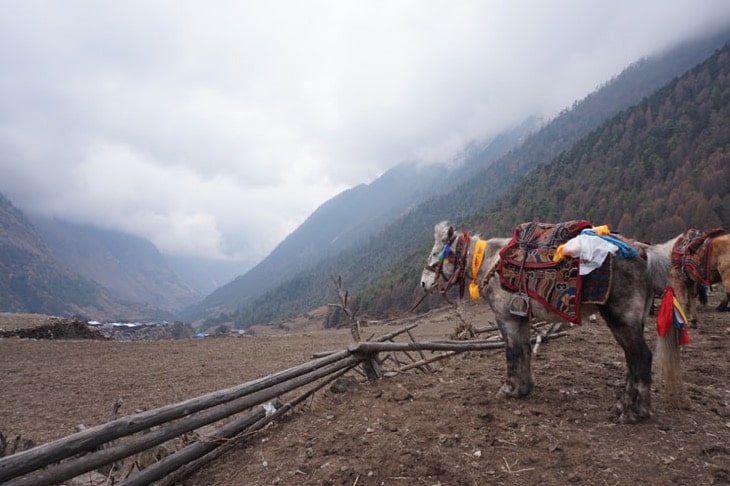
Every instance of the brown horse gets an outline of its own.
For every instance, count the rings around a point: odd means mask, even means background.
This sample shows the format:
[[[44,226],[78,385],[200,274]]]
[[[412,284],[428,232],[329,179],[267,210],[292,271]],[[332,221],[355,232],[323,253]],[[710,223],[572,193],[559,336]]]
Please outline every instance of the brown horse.
[[[546,309],[540,301],[529,297],[529,313],[516,312],[515,299],[521,295],[501,286],[499,278],[491,278],[501,258],[500,252],[511,242],[509,238],[488,239],[483,254],[483,262],[476,266],[475,257],[478,237],[456,229],[444,221],[435,226],[435,242],[421,276],[421,287],[427,292],[436,289],[444,292],[457,283],[462,289],[468,281],[477,282],[476,298],[488,303],[495,314],[496,320],[506,344],[507,378],[499,392],[502,397],[520,397],[530,394],[534,387],[531,366],[530,317],[553,321],[565,320]],[[614,410],[619,422],[629,423],[648,418],[651,414],[650,393],[652,378],[652,353],[647,345],[644,333],[647,316],[655,294],[664,290],[670,265],[669,254],[654,246],[642,245],[645,257],[613,260],[609,298],[602,304],[581,303],[579,312],[584,315],[600,312],[624,353],[627,369],[625,388]],[[680,383],[679,360],[664,352],[657,352],[655,358],[662,381]]]
[[[704,280],[695,272],[687,271],[689,267],[683,263],[683,257],[686,253],[684,249],[687,245],[688,232],[693,230],[684,233],[661,245],[672,260],[672,266],[669,273],[670,283],[675,290],[677,296],[684,308],[691,326],[696,328],[698,320],[697,304],[695,297],[698,293],[698,286],[720,283],[724,286],[725,296],[718,306],[717,311],[730,312],[730,234],[722,234],[718,236],[708,237],[707,248],[707,259],[704,264],[706,271]]]

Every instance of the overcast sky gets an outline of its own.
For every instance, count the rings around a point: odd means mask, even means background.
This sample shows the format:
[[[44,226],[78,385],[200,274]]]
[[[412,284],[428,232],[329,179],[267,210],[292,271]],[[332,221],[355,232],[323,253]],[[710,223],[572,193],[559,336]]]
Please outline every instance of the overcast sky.
[[[550,117],[593,91],[632,62],[701,32],[708,32],[730,20],[730,0],[709,0],[393,1],[222,1],[0,0],[0,190],[20,209],[137,234],[153,241],[163,252],[218,257],[262,259],[322,203],[351,186],[370,182],[395,164],[408,160],[447,161],[468,141],[487,138],[531,115]]]

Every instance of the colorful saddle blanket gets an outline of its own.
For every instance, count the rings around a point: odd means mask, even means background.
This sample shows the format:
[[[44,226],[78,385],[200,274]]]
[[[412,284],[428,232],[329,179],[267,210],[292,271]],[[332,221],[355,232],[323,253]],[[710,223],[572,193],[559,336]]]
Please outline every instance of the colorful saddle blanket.
[[[672,266],[683,271],[695,281],[706,285],[710,285],[710,269],[711,243],[713,239],[726,233],[723,229],[717,228],[704,232],[697,229],[689,229],[676,241],[672,249]]]
[[[580,302],[603,304],[606,300],[609,292],[611,268],[613,258],[607,258],[602,266],[584,277],[579,276],[579,258],[564,258],[558,262],[553,262],[553,258],[559,246],[579,234],[582,230],[591,228],[593,224],[583,219],[556,224],[548,224],[537,222],[523,223],[516,228],[512,239],[508,245],[500,251],[500,262],[497,269],[502,287],[513,292],[523,293],[540,302],[548,309],[570,322],[581,324]]]

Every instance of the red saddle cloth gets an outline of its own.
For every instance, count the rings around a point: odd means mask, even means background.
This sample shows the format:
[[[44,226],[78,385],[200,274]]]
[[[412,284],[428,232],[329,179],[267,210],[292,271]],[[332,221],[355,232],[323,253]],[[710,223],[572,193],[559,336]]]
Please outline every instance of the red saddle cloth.
[[[502,287],[513,292],[523,293],[540,302],[548,309],[570,322],[581,324],[580,306],[581,302],[582,279],[579,273],[579,260],[575,258],[564,258],[557,263],[552,260],[559,246],[577,235],[583,230],[592,227],[591,223],[585,220],[575,220],[556,224],[549,224],[537,222],[523,223],[515,229],[512,240],[500,252],[500,262],[497,269]]]
[[[695,281],[706,285],[710,284],[711,241],[716,237],[726,234],[725,230],[717,228],[704,232],[697,229],[689,229],[676,241],[672,249],[672,266],[683,271]]]

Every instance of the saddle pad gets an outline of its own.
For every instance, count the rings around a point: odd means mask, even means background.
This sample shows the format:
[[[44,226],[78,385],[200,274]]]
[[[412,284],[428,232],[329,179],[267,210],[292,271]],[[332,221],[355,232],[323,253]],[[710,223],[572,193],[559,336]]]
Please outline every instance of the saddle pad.
[[[606,303],[609,296],[611,283],[613,262],[615,257],[609,254],[600,267],[587,274],[582,276],[581,301],[584,304],[597,304],[602,305]]]
[[[708,285],[710,284],[710,264],[711,248],[710,244],[715,237],[725,234],[725,231],[719,228],[716,228],[706,232],[695,229],[688,229],[675,243],[672,250],[672,266],[683,271],[695,281]]]
[[[579,273],[579,260],[575,258],[566,258],[554,263],[552,259],[559,246],[580,233],[584,229],[593,227],[590,222],[583,220],[576,220],[557,224],[549,224],[537,222],[523,223],[516,228],[512,239],[508,245],[500,251],[500,262],[497,270],[502,287],[513,292],[523,292],[532,298],[542,303],[545,307],[566,320],[577,324],[581,323],[580,307],[581,301],[582,279]]]
[[[581,318],[579,310],[581,298],[581,290],[582,278],[579,274],[579,261],[575,258],[565,258],[551,268],[545,267],[540,268],[534,267],[522,269],[518,266],[502,261],[497,269],[502,287],[513,292],[523,292],[541,303],[548,309],[569,322],[580,324]]]

